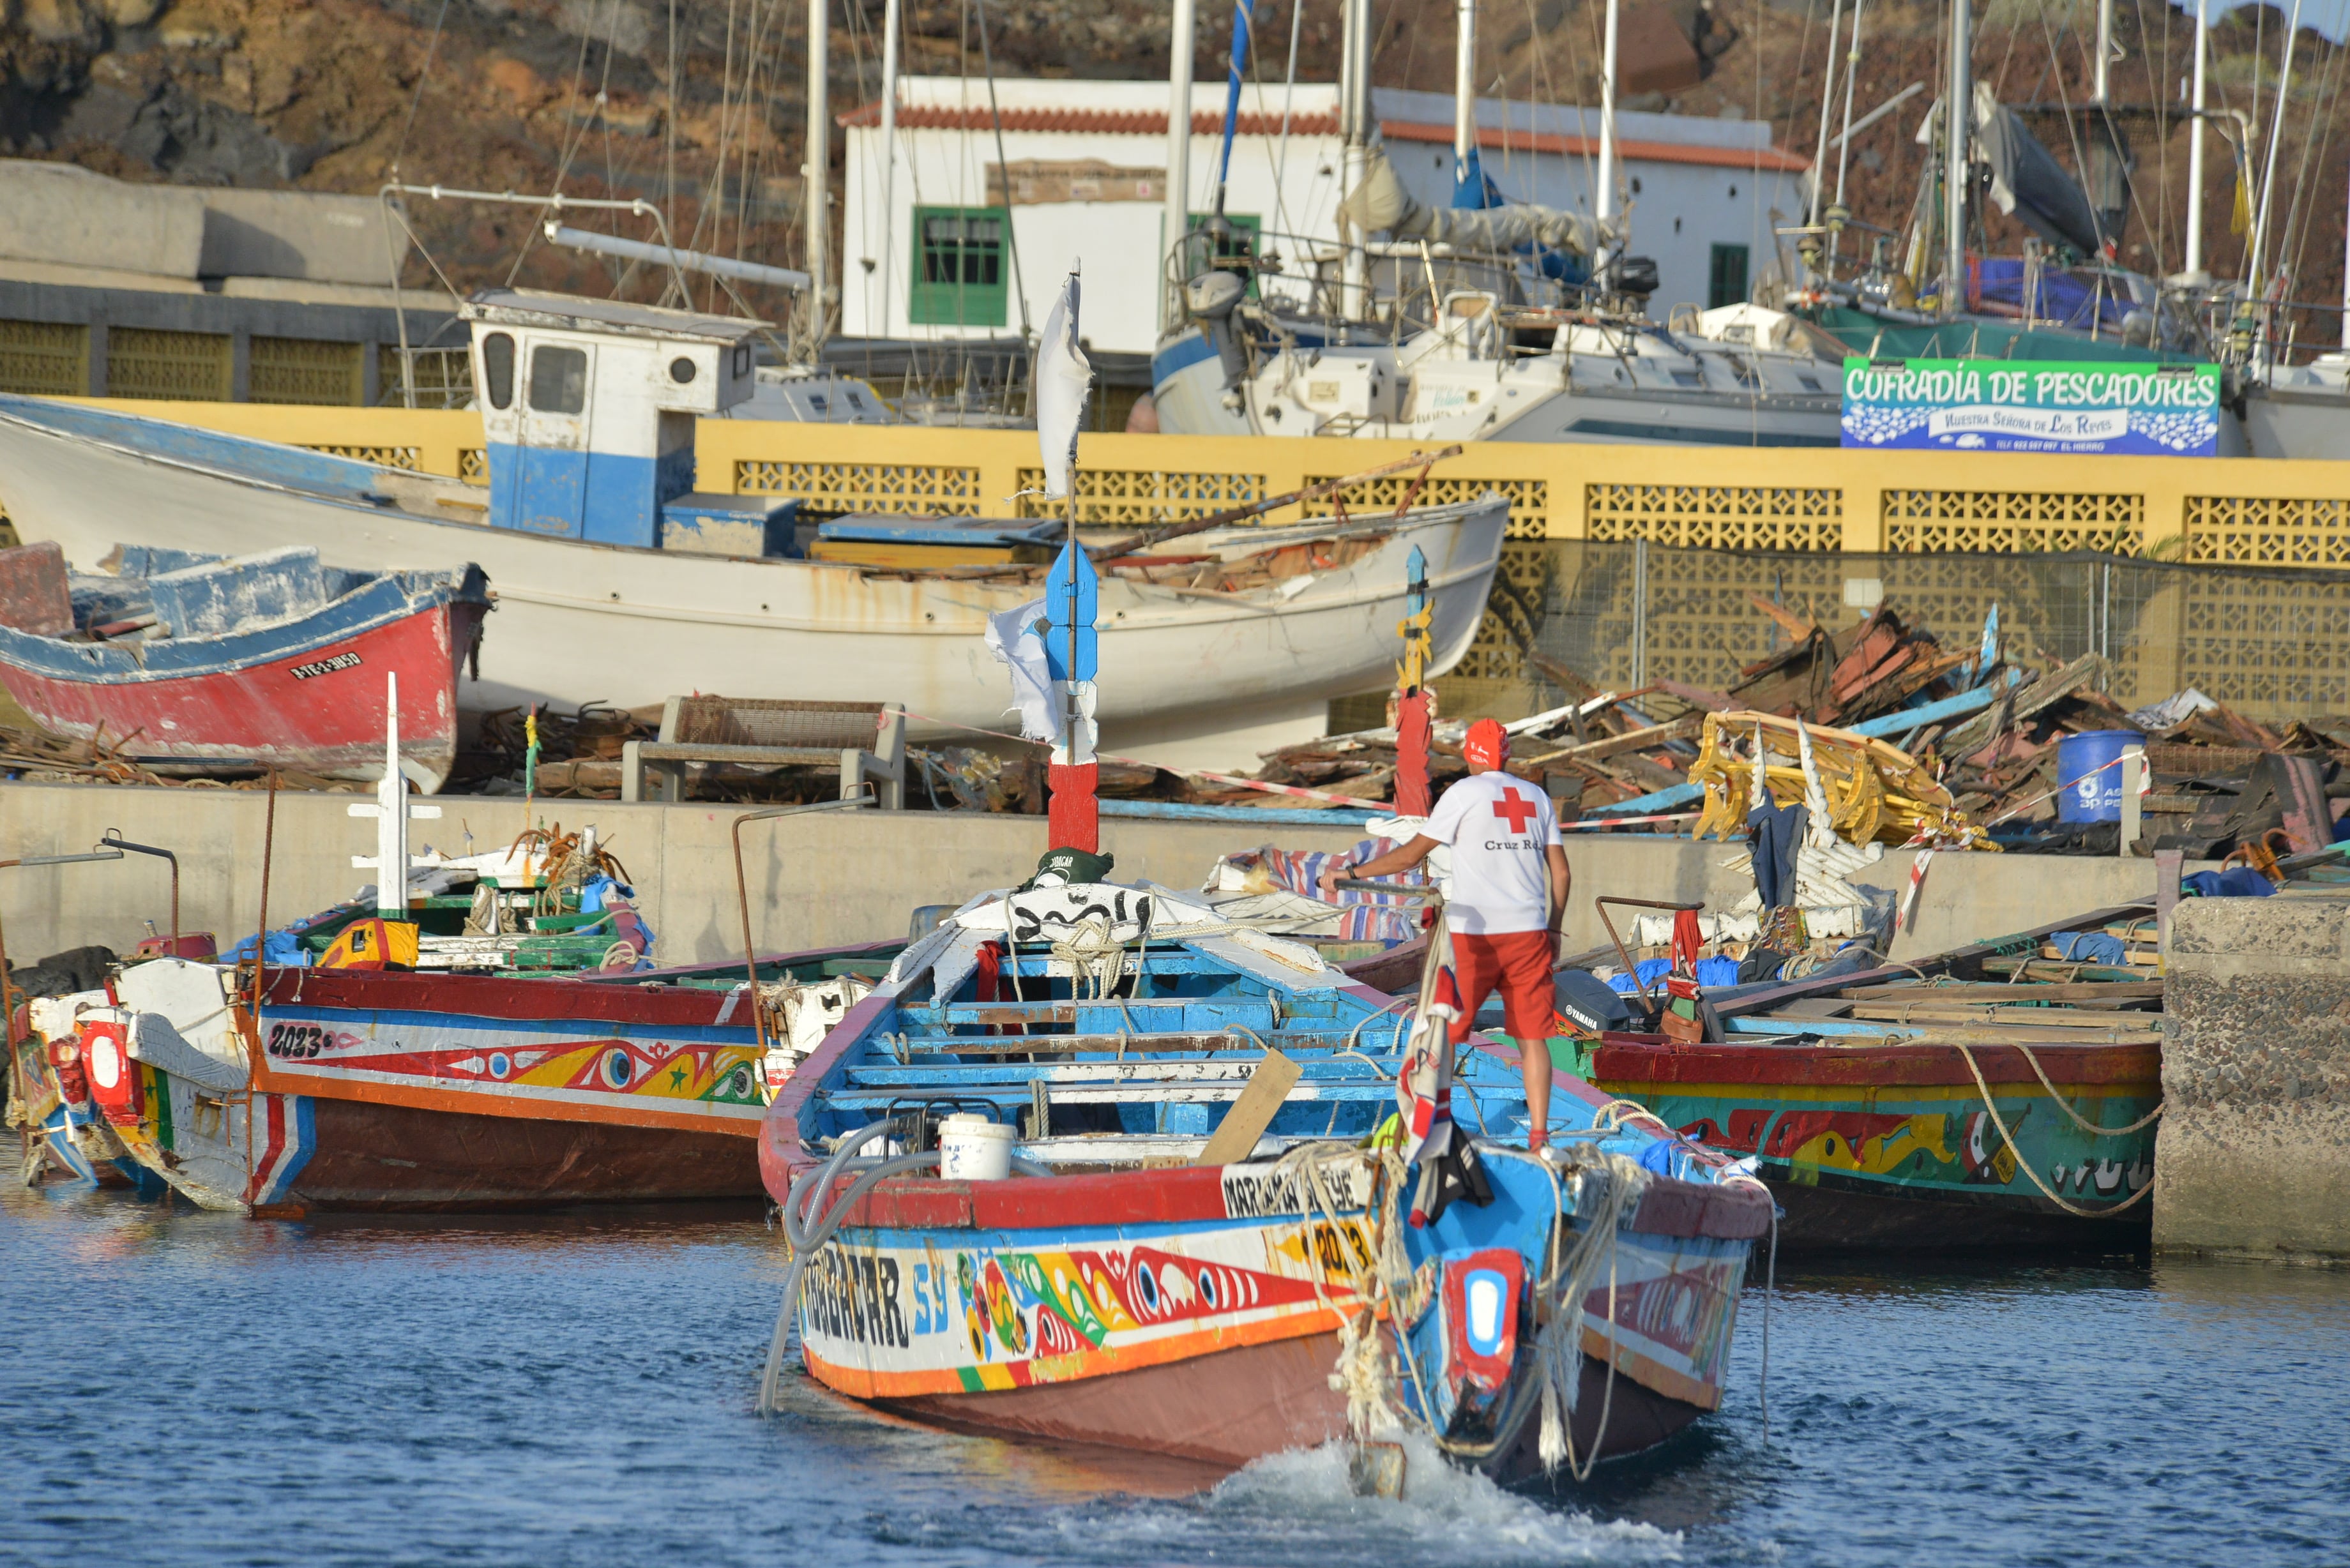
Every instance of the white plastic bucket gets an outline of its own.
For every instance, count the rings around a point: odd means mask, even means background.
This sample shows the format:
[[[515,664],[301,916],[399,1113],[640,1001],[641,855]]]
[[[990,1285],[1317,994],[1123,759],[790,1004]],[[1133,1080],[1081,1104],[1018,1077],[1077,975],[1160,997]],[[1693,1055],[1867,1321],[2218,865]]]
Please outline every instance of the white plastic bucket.
[[[953,1180],[993,1180],[1008,1179],[1015,1129],[976,1115],[962,1114],[948,1116],[941,1125],[941,1178]]]

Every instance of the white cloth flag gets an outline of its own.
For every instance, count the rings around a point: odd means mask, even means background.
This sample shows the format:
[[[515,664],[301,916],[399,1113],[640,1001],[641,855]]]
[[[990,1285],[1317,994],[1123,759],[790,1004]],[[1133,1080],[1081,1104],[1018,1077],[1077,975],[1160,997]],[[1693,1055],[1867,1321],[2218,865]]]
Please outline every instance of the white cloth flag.
[[[1047,317],[1038,347],[1034,373],[1039,445],[1045,477],[1045,493],[1049,499],[1067,496],[1076,462],[1078,435],[1086,413],[1093,372],[1079,345],[1079,265],[1075,262]]]
[[[1057,742],[1061,735],[1059,683],[1052,680],[1042,639],[1035,627],[1045,618],[1045,601],[1041,597],[988,618],[984,638],[990,651],[1011,670],[1014,709],[1020,713],[1023,738],[1042,742]]]

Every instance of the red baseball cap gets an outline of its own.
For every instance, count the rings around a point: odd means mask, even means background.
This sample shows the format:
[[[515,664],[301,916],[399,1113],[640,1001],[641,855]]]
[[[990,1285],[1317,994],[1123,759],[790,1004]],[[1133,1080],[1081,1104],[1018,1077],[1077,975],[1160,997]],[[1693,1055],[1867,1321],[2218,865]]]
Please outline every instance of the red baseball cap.
[[[1470,725],[1463,745],[1464,757],[1474,767],[1497,770],[1505,767],[1510,756],[1510,742],[1507,732],[1498,721],[1485,717]]]

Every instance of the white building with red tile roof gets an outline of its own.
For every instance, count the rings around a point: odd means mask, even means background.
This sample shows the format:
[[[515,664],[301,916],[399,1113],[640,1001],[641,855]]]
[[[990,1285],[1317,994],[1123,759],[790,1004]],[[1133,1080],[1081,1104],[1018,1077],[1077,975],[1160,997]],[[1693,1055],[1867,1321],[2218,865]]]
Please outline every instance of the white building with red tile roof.
[[[847,133],[841,334],[857,338],[999,337],[1041,323],[1071,259],[1085,261],[1084,333],[1097,348],[1148,354],[1158,340],[1158,275],[1165,256],[1166,89],[1161,81],[996,80],[948,78],[900,78],[895,157],[886,213],[879,105],[868,104],[840,118]],[[1651,312],[1742,301],[1777,251],[1773,230],[1802,220],[1804,159],[1772,147],[1768,122],[1619,112],[1619,210],[1631,212],[1631,254],[1655,258],[1661,281]],[[1226,192],[1226,214],[1243,227],[1335,244],[1341,189],[1337,88],[1330,84],[1245,87]],[[1596,161],[1597,109],[1480,99],[1477,109],[1482,169],[1507,199],[1588,212]],[[1388,155],[1409,192],[1423,204],[1450,204],[1452,184],[1453,99],[1445,95],[1376,89],[1372,105]],[[1194,87],[1190,165],[1195,213],[1213,208],[1226,87],[1219,80]]]

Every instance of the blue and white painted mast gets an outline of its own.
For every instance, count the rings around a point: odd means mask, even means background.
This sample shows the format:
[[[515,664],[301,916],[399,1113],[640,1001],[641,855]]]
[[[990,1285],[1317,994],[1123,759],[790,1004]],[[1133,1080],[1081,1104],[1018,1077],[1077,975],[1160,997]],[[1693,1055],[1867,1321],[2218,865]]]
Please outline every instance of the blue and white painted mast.
[[[1066,545],[1047,576],[1043,640],[1061,722],[1049,769],[1048,828],[1053,847],[1098,852],[1097,762],[1096,755],[1098,586],[1092,561],[1077,539],[1074,486],[1078,439],[1091,387],[1092,370],[1079,343],[1080,263],[1075,261],[1043,328],[1034,375],[1045,497],[1066,501]]]

